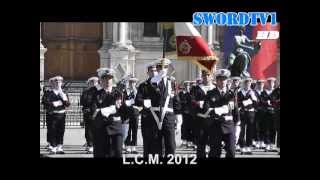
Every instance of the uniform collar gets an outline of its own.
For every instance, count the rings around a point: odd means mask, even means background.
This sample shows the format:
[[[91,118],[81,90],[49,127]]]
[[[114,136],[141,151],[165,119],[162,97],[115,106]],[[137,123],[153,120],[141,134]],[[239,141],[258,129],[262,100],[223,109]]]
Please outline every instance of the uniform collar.
[[[208,85],[200,84],[199,87],[204,88],[214,88],[214,85],[212,84]]]
[[[251,90],[250,88],[247,90],[246,91],[243,87],[243,89],[241,89],[241,91],[244,96]]]
[[[214,87],[214,85],[212,84],[208,85],[200,84],[199,86],[205,93],[206,95],[207,91],[208,91],[213,89]]]
[[[101,84],[99,84],[95,86],[97,90],[101,90],[103,88],[99,85]]]
[[[263,90],[256,89],[256,90],[260,95]]]
[[[270,89],[265,89],[266,93],[269,95],[272,93],[273,89],[269,90]]]
[[[227,91],[227,88],[225,87],[221,89],[218,87],[217,88],[221,95],[223,91],[224,95]]]
[[[54,94],[58,95],[59,94],[59,90],[55,89],[53,89],[51,90],[55,93]]]
[[[107,93],[111,93],[113,89],[113,87],[112,87],[108,89],[104,89],[105,92]]]

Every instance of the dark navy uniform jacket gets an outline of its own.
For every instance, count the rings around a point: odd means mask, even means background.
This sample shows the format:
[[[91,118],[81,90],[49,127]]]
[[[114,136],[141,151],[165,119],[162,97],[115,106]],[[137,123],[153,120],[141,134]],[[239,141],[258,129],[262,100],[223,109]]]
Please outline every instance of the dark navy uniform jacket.
[[[91,108],[93,101],[94,96],[97,91],[98,91],[96,87],[91,87],[88,89],[84,90],[82,94],[81,93],[80,102],[81,107],[82,105],[82,110],[84,114],[89,115],[91,115],[92,117],[93,111],[92,113]]]
[[[46,90],[43,95],[42,100],[42,104],[43,104],[45,109],[46,109],[47,114],[53,114],[53,113],[58,111],[65,110],[65,108],[70,106],[70,104],[69,99],[67,94],[63,91],[63,93],[65,93],[67,97],[67,98],[66,102],[59,94],[55,94],[53,90]],[[53,103],[61,100],[62,104],[56,107],[55,107]]]
[[[123,116],[126,116],[127,112],[127,110],[123,104],[119,107],[121,108],[116,108],[116,113],[112,114],[111,114],[107,117],[103,116],[101,112],[99,109],[117,105],[116,104],[116,100],[118,99],[122,99],[123,95],[121,91],[116,88],[112,88],[112,92],[107,92],[103,89],[98,90],[95,94],[93,100],[92,107],[91,105],[91,109],[92,113],[97,111],[97,113],[94,120],[96,129],[97,128],[105,128],[108,135],[120,135],[121,133],[122,125],[122,121],[127,119]]]
[[[212,122],[209,123],[212,123],[213,127],[217,128],[221,128],[222,133],[226,134],[229,133],[233,133],[234,131],[234,127],[233,114],[232,114],[234,106],[234,94],[231,90],[227,90],[224,95],[221,95],[217,87],[215,89],[208,91],[205,100],[204,104],[203,113],[207,112],[210,108],[218,108],[223,106],[227,106],[228,111],[220,115],[216,114],[214,110],[211,111],[209,115],[211,117],[208,119]]]

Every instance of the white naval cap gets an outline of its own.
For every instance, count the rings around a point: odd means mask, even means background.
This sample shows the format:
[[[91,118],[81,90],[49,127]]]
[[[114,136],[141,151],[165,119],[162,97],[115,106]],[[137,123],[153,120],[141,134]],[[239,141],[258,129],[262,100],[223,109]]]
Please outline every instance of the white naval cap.
[[[92,81],[98,81],[99,80],[98,77],[92,76],[94,77],[90,77],[87,81],[87,83],[91,82]]]
[[[53,81],[54,77],[50,77],[52,78],[49,78],[49,82],[51,83]]]
[[[156,66],[155,62],[154,62],[147,64],[147,66],[148,70],[150,68],[156,68]]]
[[[130,77],[129,80],[130,81],[134,81],[134,82],[138,81],[138,79],[134,77]]]
[[[259,79],[258,78],[257,83],[264,83],[266,81],[263,79]]]
[[[243,79],[243,82],[247,82],[248,81],[253,82],[253,79],[251,77],[247,77]]]
[[[100,78],[107,76],[111,76],[114,77],[114,70],[109,68],[99,68],[98,70],[97,68],[97,73]]]
[[[267,78],[267,81],[276,81],[276,78],[274,77],[271,77]]]
[[[169,76],[169,77],[171,81],[175,81],[177,79],[175,77],[171,76]]]
[[[238,76],[234,76],[230,78],[232,81],[236,81],[234,80],[240,81],[242,79]]]
[[[216,71],[216,75],[214,76],[219,77],[224,77],[229,78],[230,74],[231,74],[229,70],[225,69],[220,69]]]
[[[57,81],[63,81],[63,77],[61,76],[55,76],[49,79],[50,82]]]
[[[156,61],[156,65],[159,66],[167,66],[171,64],[171,60],[166,58],[160,58]]]

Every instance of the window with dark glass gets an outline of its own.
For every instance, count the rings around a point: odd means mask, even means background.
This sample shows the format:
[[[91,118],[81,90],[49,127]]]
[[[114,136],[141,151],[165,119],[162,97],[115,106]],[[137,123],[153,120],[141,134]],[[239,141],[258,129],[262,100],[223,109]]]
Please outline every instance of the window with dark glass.
[[[144,23],[144,31],[143,36],[148,37],[159,37],[159,33],[157,23]]]

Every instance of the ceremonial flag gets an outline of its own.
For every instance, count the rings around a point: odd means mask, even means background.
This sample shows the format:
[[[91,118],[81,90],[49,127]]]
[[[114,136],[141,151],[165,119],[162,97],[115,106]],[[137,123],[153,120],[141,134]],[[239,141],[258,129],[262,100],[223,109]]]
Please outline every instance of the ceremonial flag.
[[[192,24],[193,23],[180,23],[180,22],[174,24],[175,33],[176,37],[176,43],[177,59],[180,60],[190,60],[201,68],[207,71],[212,71],[212,70],[215,66],[218,60],[218,58],[214,53],[209,47],[207,42],[202,38],[200,34],[197,30]]]
[[[170,59],[177,59],[176,46],[176,38],[174,30],[174,23],[172,22],[168,22],[170,23],[161,23],[163,27],[163,38],[165,38],[164,51],[166,57]]]

